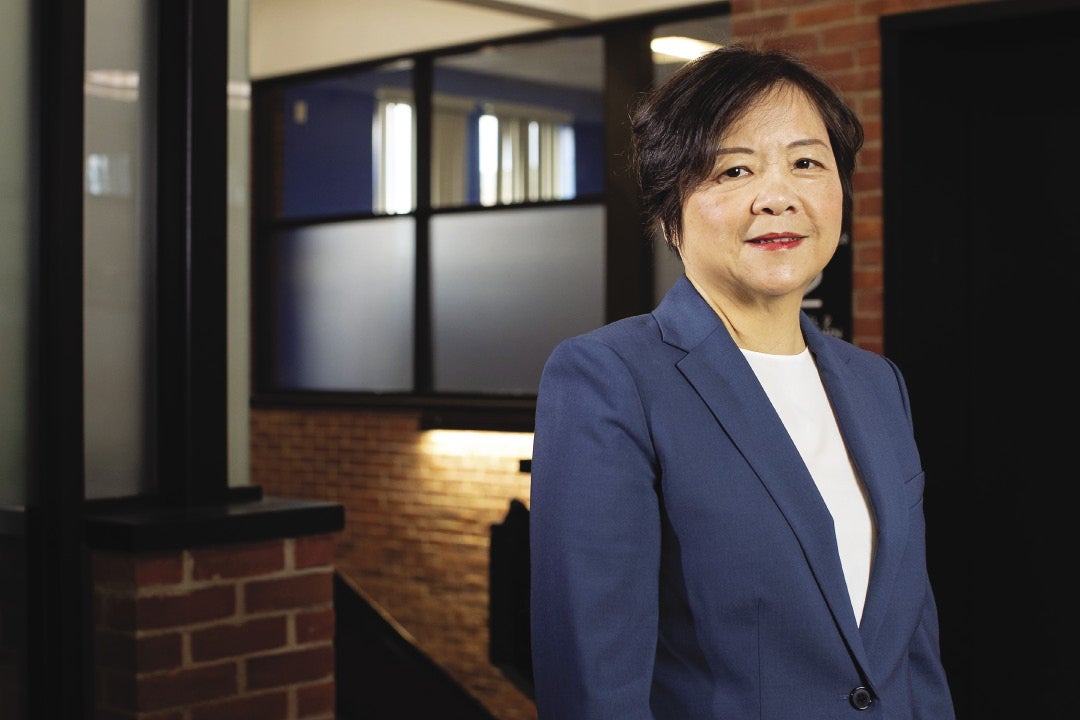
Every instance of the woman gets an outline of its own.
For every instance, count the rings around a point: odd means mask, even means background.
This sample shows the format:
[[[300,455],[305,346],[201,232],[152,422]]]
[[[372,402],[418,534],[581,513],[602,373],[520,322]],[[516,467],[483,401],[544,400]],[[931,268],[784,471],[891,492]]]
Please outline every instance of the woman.
[[[950,720],[955,714],[940,657],[936,608],[925,565],[924,482],[904,380],[894,363],[819,331],[801,309],[803,294],[829,261],[851,223],[852,176],[863,130],[856,116],[821,79],[785,54],[730,47],[690,63],[646,99],[633,118],[635,160],[647,216],[683,261],[684,273],[652,313],[619,321],[559,344],[545,366],[537,400],[531,495],[531,611],[534,679],[539,717],[545,720],[618,719],[832,720],[860,714],[890,720]]]

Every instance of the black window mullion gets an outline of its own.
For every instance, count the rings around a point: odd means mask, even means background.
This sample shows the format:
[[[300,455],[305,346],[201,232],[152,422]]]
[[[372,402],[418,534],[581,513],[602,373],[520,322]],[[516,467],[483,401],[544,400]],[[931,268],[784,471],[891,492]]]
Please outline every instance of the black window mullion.
[[[88,593],[82,514],[84,492],[83,309],[83,201],[85,14],[84,0],[44,0],[32,3],[37,134],[36,281],[32,284],[30,353],[29,448],[26,530],[27,554],[27,714],[28,718],[88,717],[91,700],[91,675],[83,664],[89,648]],[[18,713],[18,698],[0,700]]]
[[[605,314],[608,321],[649,311],[653,304],[653,264],[652,251],[641,218],[641,206],[637,184],[627,158],[627,150],[631,142],[629,111],[635,100],[652,85],[651,23],[631,23],[605,32],[604,104],[606,173],[605,188],[606,210],[606,285]]]
[[[416,201],[415,222],[416,258],[416,281],[414,343],[414,393],[429,393],[433,391],[434,377],[434,355],[431,307],[430,228],[431,215],[431,186],[434,73],[432,56],[420,56],[416,61],[413,73],[413,84],[416,130]]]
[[[251,249],[251,305],[256,310],[252,314],[252,384],[257,393],[276,389],[276,369],[279,361],[276,346],[276,318],[272,309],[280,290],[275,280],[277,260],[274,251],[276,232],[274,221],[279,213],[283,179],[282,163],[280,157],[282,141],[282,90],[280,86],[253,82],[251,98],[252,104],[251,177],[261,179],[251,183],[251,235],[249,244]]]
[[[226,188],[228,3],[217,0],[170,0],[158,4],[158,127],[157,350],[157,466],[159,495],[168,503],[187,506],[221,503],[227,495],[226,322]]]

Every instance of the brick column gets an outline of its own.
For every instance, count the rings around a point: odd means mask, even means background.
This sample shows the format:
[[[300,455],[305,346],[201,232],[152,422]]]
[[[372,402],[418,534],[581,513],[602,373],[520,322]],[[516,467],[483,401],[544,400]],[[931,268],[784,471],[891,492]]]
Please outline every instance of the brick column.
[[[325,535],[143,554],[125,554],[97,551],[92,555],[97,712],[99,719],[210,720],[220,718],[326,718],[334,718],[334,678],[333,537]]]

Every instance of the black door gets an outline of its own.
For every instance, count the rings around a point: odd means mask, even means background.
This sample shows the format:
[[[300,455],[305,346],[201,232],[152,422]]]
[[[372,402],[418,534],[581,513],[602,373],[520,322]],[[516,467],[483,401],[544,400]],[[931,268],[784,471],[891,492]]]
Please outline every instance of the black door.
[[[1075,110],[1080,81],[1075,45],[1080,34],[1080,3],[1027,1],[976,5],[883,18],[883,136],[885,243],[885,352],[899,363],[908,381],[927,481],[928,559],[939,602],[943,655],[961,720],[1074,718],[1075,673],[1065,671],[1075,635],[1077,549],[1072,526],[1080,521],[1071,504],[1080,480],[1077,391],[1078,272],[1080,268],[1080,117]]]

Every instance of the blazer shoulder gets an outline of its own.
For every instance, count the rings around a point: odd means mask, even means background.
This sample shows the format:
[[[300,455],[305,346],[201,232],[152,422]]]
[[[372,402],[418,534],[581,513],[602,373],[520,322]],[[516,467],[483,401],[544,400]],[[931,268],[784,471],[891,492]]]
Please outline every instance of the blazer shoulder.
[[[846,340],[814,331],[806,334],[809,344],[828,387],[835,389],[842,385],[853,391],[864,393],[863,397],[878,397],[890,402],[898,401],[904,409],[904,414],[910,416],[909,398],[906,381],[900,368],[895,362],[883,354],[861,348]]]
[[[638,349],[642,346],[658,340],[660,335],[657,323],[651,314],[641,314],[620,319],[581,334],[565,339],[558,344],[562,346],[580,346],[595,343],[607,346],[620,354],[625,350]]]
[[[888,369],[893,373],[899,372],[896,364],[888,357],[880,353],[862,348],[847,340],[820,332],[808,318],[804,323],[804,331],[813,352],[817,355],[827,354],[846,364],[853,364],[858,367],[868,367],[883,370]]]

